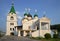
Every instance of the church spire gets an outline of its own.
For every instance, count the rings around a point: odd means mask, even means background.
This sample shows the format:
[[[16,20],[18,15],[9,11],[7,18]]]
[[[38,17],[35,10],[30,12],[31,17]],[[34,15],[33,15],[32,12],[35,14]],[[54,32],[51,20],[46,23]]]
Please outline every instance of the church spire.
[[[14,7],[14,3],[12,1],[12,5],[9,13],[16,13]]]

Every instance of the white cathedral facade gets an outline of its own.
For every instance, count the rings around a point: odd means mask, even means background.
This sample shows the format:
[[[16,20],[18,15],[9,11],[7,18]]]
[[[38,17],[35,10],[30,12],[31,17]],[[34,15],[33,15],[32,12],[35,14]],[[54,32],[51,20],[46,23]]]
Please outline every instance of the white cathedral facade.
[[[18,22],[17,15],[14,8],[14,5],[12,5],[11,9],[7,16],[6,29],[6,35],[13,35],[22,36],[26,36],[39,37],[45,37],[43,36],[47,33],[51,33],[50,26],[50,19],[45,16],[41,17],[43,18],[38,18],[38,16],[39,15],[35,14],[33,19],[32,16],[30,13],[26,13],[25,12],[24,17],[21,22],[22,22],[22,25],[20,26],[18,26]]]

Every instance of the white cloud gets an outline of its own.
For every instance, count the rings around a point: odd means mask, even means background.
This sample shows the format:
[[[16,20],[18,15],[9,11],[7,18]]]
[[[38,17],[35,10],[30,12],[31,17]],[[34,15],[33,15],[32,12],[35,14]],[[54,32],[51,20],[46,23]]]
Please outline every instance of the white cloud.
[[[20,12],[18,11],[15,12],[18,14],[20,14]]]
[[[19,17],[17,18],[21,20],[23,18],[21,16],[17,16]]]
[[[20,16],[21,13],[21,16],[24,12],[23,13],[18,11],[16,11],[19,21],[20,20],[24,17]]]
[[[20,20],[24,17],[19,16],[21,13],[18,11],[16,11],[19,21]]]
[[[17,15],[22,15],[26,12],[25,11],[23,12],[16,11]]]

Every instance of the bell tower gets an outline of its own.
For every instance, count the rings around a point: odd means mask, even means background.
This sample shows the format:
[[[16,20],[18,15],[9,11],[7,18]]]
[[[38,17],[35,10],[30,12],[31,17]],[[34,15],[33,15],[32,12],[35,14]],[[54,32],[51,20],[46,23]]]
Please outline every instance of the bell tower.
[[[17,16],[14,8],[14,4],[12,2],[12,5],[10,11],[7,16],[6,28],[6,35],[14,35],[14,30],[15,26],[19,25],[17,23]]]

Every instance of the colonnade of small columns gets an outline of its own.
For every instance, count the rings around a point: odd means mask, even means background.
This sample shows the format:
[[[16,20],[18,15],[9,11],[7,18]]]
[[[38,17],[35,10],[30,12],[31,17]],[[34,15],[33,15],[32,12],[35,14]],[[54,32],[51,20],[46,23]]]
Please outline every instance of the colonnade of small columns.
[[[18,30],[16,26],[15,29],[18,36],[21,36],[21,30]],[[23,32],[23,36],[26,36],[28,33],[24,30]],[[32,36],[32,31],[30,29],[29,33],[29,36]],[[27,29],[27,31],[28,31],[28,30]]]

